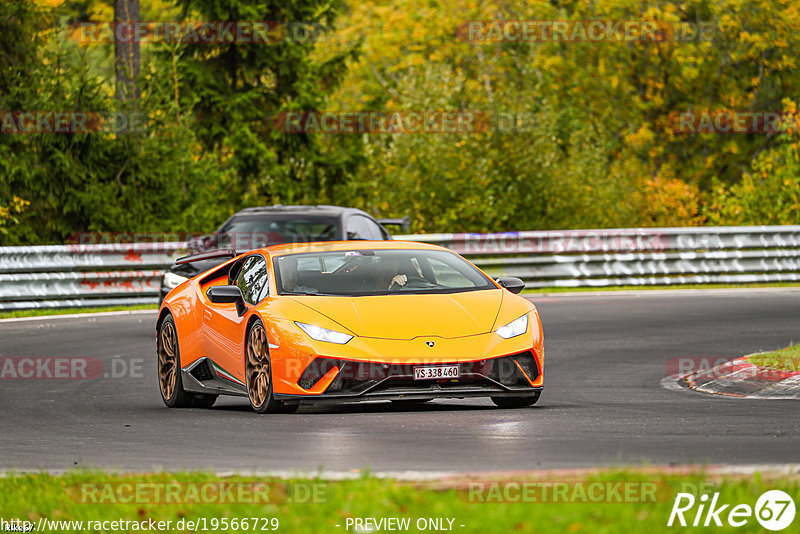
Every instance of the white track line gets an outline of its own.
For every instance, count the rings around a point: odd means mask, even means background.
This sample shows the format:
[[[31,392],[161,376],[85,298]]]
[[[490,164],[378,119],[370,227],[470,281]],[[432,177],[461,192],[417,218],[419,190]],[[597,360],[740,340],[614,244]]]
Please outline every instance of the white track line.
[[[0,324],[14,322],[20,322],[46,320],[83,318],[132,315],[145,314],[154,314],[158,312],[154,309],[149,310],[130,310],[105,312],[85,313],[65,314],[15,318],[0,319]]]
[[[402,481],[428,481],[452,478],[464,479],[486,477],[511,477],[524,478],[534,476],[590,475],[610,470],[623,470],[650,472],[679,473],[686,470],[712,476],[728,475],[739,476],[751,476],[757,473],[775,476],[800,476],[800,464],[796,463],[781,464],[702,465],[673,465],[667,466],[651,465],[646,467],[631,465],[610,467],[604,466],[582,468],[522,470],[459,471],[373,471],[351,470],[347,471],[327,470],[313,471],[291,470],[222,470],[215,473],[219,477],[244,476],[264,478],[295,479],[301,478],[334,481],[359,479],[366,475],[377,478],[389,478]],[[73,469],[0,470],[0,478],[29,474],[37,474],[46,473],[57,476],[73,472]],[[149,471],[116,469],[102,469],[106,474],[140,474],[144,472],[162,473],[171,471],[157,468]]]

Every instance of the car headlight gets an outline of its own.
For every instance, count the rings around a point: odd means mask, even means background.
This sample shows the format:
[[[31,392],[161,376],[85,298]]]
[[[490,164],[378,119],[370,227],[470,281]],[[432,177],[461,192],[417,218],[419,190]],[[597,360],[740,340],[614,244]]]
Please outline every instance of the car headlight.
[[[189,278],[170,272],[166,272],[163,279],[163,285],[169,289],[173,289],[188,279]]]
[[[494,332],[505,339],[509,339],[523,334],[527,332],[528,322],[528,315],[527,313],[499,328]]]
[[[299,322],[294,323],[299,327],[310,337],[315,340],[329,342],[339,344],[345,344],[354,336],[317,326]]]

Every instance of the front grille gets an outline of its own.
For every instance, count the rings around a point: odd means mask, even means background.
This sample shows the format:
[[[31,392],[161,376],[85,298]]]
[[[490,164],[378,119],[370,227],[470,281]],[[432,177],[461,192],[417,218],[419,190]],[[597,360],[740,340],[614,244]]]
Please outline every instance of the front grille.
[[[480,389],[493,388],[503,390],[502,386],[513,387],[523,387],[530,386],[525,374],[533,381],[538,377],[538,367],[530,351],[514,355],[477,361],[459,363],[459,379],[413,380],[414,368],[425,364],[390,364],[342,360],[320,357],[312,361],[302,374],[298,384],[305,390],[313,388],[323,376],[336,366],[340,371],[324,393],[358,394],[364,392],[389,392],[394,390],[437,391],[448,389]],[[428,365],[447,365],[445,363]]]

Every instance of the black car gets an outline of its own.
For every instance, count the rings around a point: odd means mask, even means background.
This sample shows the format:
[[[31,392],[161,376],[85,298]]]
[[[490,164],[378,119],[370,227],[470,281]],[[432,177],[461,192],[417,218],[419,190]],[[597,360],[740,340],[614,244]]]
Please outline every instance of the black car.
[[[324,205],[310,206],[293,206],[275,205],[271,206],[247,208],[231,216],[214,234],[187,241],[188,254],[194,254],[223,249],[231,249],[241,252],[275,244],[303,242],[356,240],[388,240],[392,238],[383,225],[398,225],[407,230],[409,219],[376,219],[360,209]],[[218,265],[227,259],[217,258],[176,265],[166,272],[161,282],[160,297],[161,302],[169,291],[187,279]]]

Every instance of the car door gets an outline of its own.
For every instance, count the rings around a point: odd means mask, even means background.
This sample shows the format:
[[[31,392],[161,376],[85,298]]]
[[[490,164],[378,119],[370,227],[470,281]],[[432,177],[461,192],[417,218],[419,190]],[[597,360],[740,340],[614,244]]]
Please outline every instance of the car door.
[[[203,319],[203,325],[207,356],[226,372],[243,381],[244,377],[244,352],[246,316],[239,316],[235,303],[213,303],[205,296],[205,307]],[[242,292],[247,307],[256,306],[268,293],[268,280],[266,260],[261,254],[254,254],[244,258],[238,265],[232,268],[228,283],[237,286]]]

